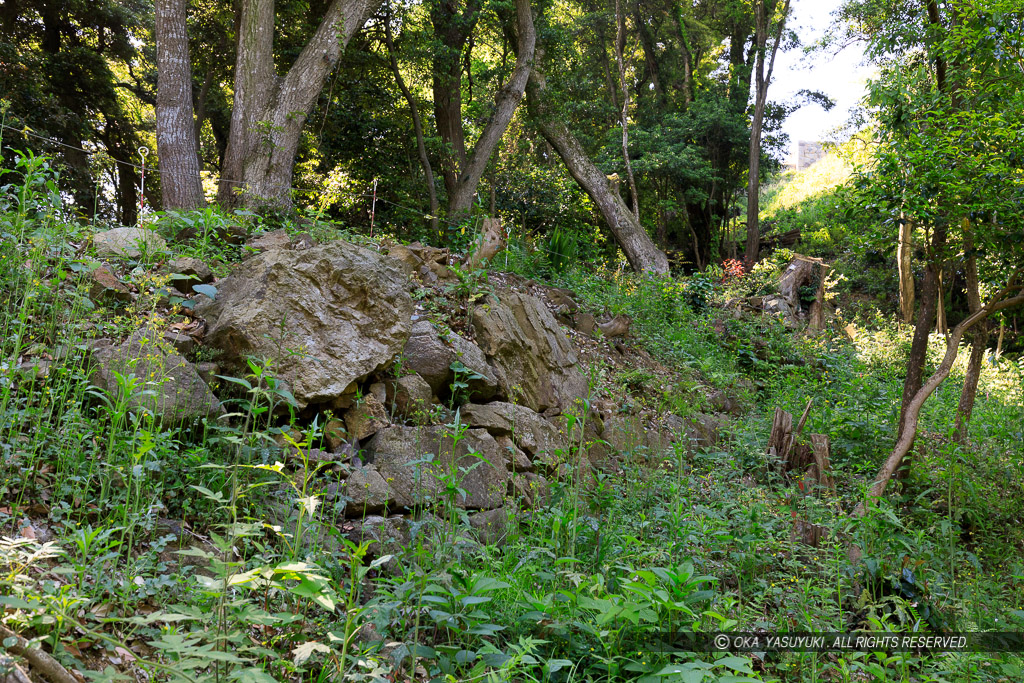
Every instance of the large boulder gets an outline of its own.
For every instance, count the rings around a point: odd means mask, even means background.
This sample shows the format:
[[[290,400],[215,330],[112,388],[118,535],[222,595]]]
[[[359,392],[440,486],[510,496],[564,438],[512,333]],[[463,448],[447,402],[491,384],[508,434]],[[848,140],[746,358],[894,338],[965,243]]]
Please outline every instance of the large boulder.
[[[452,444],[453,440],[446,427],[390,427],[379,431],[367,445],[368,458],[392,489],[396,503],[405,507],[426,504],[438,504],[447,484],[451,482],[466,493],[457,495],[456,505],[468,509],[493,509],[501,506],[508,486],[507,452],[484,429],[468,429],[453,451]],[[454,482],[443,481],[453,475]]]
[[[448,333],[443,340],[431,322],[422,319],[413,324],[410,336],[404,351],[405,362],[408,367],[424,379],[434,393],[445,396],[454,380],[454,373],[450,365],[459,360],[468,370],[481,377],[467,380],[469,397],[474,400],[487,400],[495,396],[498,390],[495,372],[478,346],[453,332]]]
[[[502,292],[499,301],[492,300],[490,304],[476,307],[472,313],[472,323],[478,343],[496,373],[498,382],[506,396],[517,400],[537,412],[567,410],[575,399],[586,397],[588,381],[578,367],[578,358],[564,331],[543,302],[532,296],[514,292]]]
[[[394,261],[373,251],[348,243],[338,241],[304,250],[271,249],[240,264],[229,277],[219,281],[217,299],[197,305],[197,313],[208,321],[207,342],[225,351],[225,359],[241,369],[246,355],[274,359],[273,372],[288,383],[300,409],[311,404],[329,403],[354,394],[354,384],[390,362],[402,351],[408,338],[413,305],[407,291],[406,278]]]
[[[138,259],[144,254],[151,255],[157,252],[166,251],[167,247],[165,240],[153,231],[147,229],[135,227],[122,227],[95,234],[93,238],[93,243],[100,258],[123,257]]]
[[[132,410],[142,409],[152,411],[160,423],[165,425],[184,423],[224,412],[218,401],[192,364],[179,355],[153,330],[139,330],[123,344],[97,346],[92,351],[93,371],[91,379],[95,385],[104,390],[115,400],[124,399]],[[134,375],[138,385],[126,396],[121,395],[127,388],[123,382],[118,382],[118,373],[123,377]]]

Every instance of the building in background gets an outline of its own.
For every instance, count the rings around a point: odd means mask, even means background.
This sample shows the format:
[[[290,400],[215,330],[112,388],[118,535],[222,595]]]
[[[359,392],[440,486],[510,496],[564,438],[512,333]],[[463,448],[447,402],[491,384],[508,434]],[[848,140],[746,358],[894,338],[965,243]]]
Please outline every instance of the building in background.
[[[826,156],[826,152],[821,143],[812,141],[805,141],[801,140],[798,144],[798,152],[796,170],[802,171],[808,168],[816,162]]]

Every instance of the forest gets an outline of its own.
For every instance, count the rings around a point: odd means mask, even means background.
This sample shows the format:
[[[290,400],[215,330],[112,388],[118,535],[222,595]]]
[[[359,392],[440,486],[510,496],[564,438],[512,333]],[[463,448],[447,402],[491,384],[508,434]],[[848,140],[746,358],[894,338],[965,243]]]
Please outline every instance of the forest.
[[[706,682],[1011,682],[1024,680],[1024,13],[1019,0],[834,0],[825,30],[807,40],[808,0],[68,0],[0,0],[0,683],[114,681]],[[787,164],[792,116],[836,107],[830,88],[785,91],[779,80],[790,54],[819,65],[855,49],[870,69],[861,97],[812,163]]]

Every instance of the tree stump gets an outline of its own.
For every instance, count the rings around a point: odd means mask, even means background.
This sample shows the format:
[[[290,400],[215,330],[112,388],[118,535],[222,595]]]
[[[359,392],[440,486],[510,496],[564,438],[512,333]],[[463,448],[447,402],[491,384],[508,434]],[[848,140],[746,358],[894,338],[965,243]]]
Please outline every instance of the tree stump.
[[[503,229],[501,219],[488,217],[483,220],[481,227],[481,232],[475,248],[466,261],[467,268],[471,270],[478,268],[486,261],[492,257],[505,247],[505,233]]]
[[[767,450],[768,453],[777,457],[781,462],[780,467],[781,471],[785,469],[784,463],[790,447],[792,436],[792,421],[793,419],[791,414],[777,407],[774,414],[772,428],[768,443]]]
[[[830,441],[828,435],[818,434],[810,434],[814,463],[812,468],[814,477],[819,484],[827,488],[831,491],[835,491],[835,484],[832,474],[832,469],[830,459]]]

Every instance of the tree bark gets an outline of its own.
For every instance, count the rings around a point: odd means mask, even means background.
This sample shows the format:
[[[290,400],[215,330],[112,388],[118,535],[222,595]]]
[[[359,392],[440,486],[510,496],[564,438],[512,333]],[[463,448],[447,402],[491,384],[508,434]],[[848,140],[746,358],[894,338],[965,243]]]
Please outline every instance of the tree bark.
[[[964,333],[996,311],[1024,304],[1024,294],[1019,293],[1024,287],[1019,282],[1022,272],[1018,269],[1010,279],[1008,287],[995,294],[990,302],[976,312],[971,314],[955,327],[947,339],[946,351],[939,366],[927,382],[916,391],[907,407],[905,427],[895,446],[876,476],[868,492],[868,498],[880,498],[893,475],[899,468],[904,458],[910,450],[915,437],[921,410],[925,402],[935,390],[948,376],[958,353],[959,343]],[[853,516],[859,517],[866,513],[866,504],[862,502],[854,509]],[[1009,296],[1012,292],[1018,292],[1013,296]]]
[[[525,91],[535,54],[536,36],[530,0],[515,0],[517,24],[516,63],[508,80],[499,90],[495,98],[495,105],[491,115],[466,162],[462,167],[453,192],[449,196],[449,214],[455,221],[469,212],[479,183],[488,165],[490,158],[508,127]]]
[[[913,247],[913,236],[914,224],[912,220],[900,214],[897,253],[899,288],[899,298],[901,317],[904,323],[909,323],[913,321],[915,297],[914,281],[911,264],[911,259]]]
[[[200,173],[198,145],[193,111],[191,66],[186,28],[186,0],[155,0],[155,35],[158,75],[156,117],[157,145],[163,205],[164,209],[194,209],[202,207],[205,203]]]
[[[615,0],[616,29],[615,52],[620,87],[622,92],[622,106],[620,110],[620,124],[622,135],[622,151],[626,177],[630,191],[633,215],[639,223],[640,216],[639,200],[635,178],[631,164],[628,146],[628,111],[630,102],[629,91],[626,80],[623,54],[625,43],[625,20],[621,5],[621,0]]]
[[[682,93],[684,110],[693,102],[693,65],[694,61],[687,36],[688,34],[686,30],[681,8],[678,11],[673,9],[672,13],[680,43],[680,49],[682,60],[683,74]]]
[[[290,182],[303,126],[342,50],[380,5],[380,0],[331,0],[320,25],[285,76],[277,77],[273,57],[275,15],[274,0],[242,0],[238,38],[232,119],[218,199],[225,206],[245,205],[250,208],[288,209],[291,205]]]
[[[435,37],[441,45],[434,45],[432,57],[432,82],[435,122],[438,134],[447,148],[439,166],[449,199],[456,191],[459,174],[466,164],[467,158],[462,116],[461,80],[463,67],[461,57],[467,41],[478,20],[481,6],[480,0],[468,0],[465,9],[460,13],[457,0],[433,0],[430,11],[430,17]]]
[[[977,325],[972,334],[972,348],[968,363],[955,420],[954,439],[959,443],[965,443],[968,433],[969,425],[975,401],[985,352],[987,347],[988,337],[987,323],[983,322]],[[967,252],[966,269],[966,288],[969,312],[973,314],[981,309],[980,288],[976,255],[974,249],[973,236],[969,228],[969,222],[964,221],[965,232],[964,247]]]
[[[426,148],[422,123],[417,103],[401,74],[395,53],[393,36],[390,21],[390,8],[387,15],[384,19],[385,40],[391,67],[397,83],[410,108],[416,139],[418,153],[428,191],[430,210],[430,226],[432,231],[436,233],[438,226],[439,205],[432,168]]]
[[[655,244],[622,200],[610,187],[608,178],[591,160],[582,146],[565,124],[551,112],[545,99],[546,89],[546,78],[538,66],[530,72],[527,94],[527,101],[531,117],[541,133],[562,159],[574,179],[589,196],[602,215],[633,269],[639,272],[651,272],[658,275],[669,273],[668,257]],[[538,47],[537,54],[538,65],[542,60],[542,52]]]
[[[931,262],[926,271],[921,293],[920,305],[910,352],[907,364],[907,372],[904,383],[900,416],[897,433],[899,438],[903,434],[906,422],[906,415],[909,405],[922,385],[924,368],[927,354],[928,339],[934,323],[938,301],[938,273],[941,266],[934,262],[945,246],[947,229],[943,223],[933,229],[930,249],[932,253]]]
[[[756,84],[755,107],[750,136],[747,209],[747,235],[745,255],[745,265],[748,270],[757,263],[760,245],[759,222],[759,180],[762,130],[768,90],[771,80],[777,53],[782,37],[789,12],[791,0],[785,0],[770,55],[767,72],[765,70],[765,47],[767,43],[771,18],[763,0],[755,0],[756,33],[755,38],[757,48],[755,74]]]

